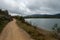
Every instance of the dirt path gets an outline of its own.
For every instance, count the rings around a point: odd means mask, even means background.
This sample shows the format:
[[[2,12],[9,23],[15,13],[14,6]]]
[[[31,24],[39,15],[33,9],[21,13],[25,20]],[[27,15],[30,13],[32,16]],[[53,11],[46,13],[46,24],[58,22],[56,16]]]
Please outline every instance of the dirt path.
[[[28,34],[23,30],[17,26],[16,21],[14,18],[13,21],[12,21],[6,25],[6,26],[2,32],[0,36],[0,40],[32,40]]]

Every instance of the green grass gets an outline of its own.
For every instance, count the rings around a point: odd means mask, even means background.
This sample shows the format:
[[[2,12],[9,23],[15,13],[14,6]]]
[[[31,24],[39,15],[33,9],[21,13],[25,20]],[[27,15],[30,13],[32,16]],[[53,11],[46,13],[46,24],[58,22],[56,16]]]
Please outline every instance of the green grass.
[[[6,18],[5,19],[5,15],[4,17],[0,17],[0,33],[1,33],[4,27],[5,27],[8,22],[10,22],[10,20]]]
[[[32,39],[37,40],[56,40],[53,36],[52,34],[53,33],[42,29],[38,29],[36,26],[32,26],[32,25],[19,19],[18,18],[16,22],[19,27],[23,29],[30,35]],[[46,33],[46,34],[45,35],[45,33]]]
[[[12,17],[16,19],[16,22],[18,26],[24,30],[30,35],[32,39],[37,40],[56,40],[53,36],[52,32],[47,31],[42,29],[37,28],[36,26],[32,26],[32,25],[26,22],[25,22],[24,18],[19,16],[14,16],[16,17]]]
[[[37,28],[33,26],[32,28],[32,25],[27,25],[27,24],[20,21],[17,21],[18,26],[25,30],[31,37],[32,38],[36,40],[44,40],[44,35],[39,33],[36,29],[37,29]]]
[[[1,33],[3,29],[6,25],[6,24],[12,20],[11,15],[9,15],[8,10],[4,10],[4,12],[1,8],[0,11],[0,33]]]

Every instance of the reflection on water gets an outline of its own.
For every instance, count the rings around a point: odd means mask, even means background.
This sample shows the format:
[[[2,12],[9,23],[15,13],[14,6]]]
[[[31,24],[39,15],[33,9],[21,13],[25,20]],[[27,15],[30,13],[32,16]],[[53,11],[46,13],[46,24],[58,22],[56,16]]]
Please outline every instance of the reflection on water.
[[[58,28],[60,25],[60,19],[44,19],[40,18],[42,19],[26,19],[24,20],[31,24],[38,27],[43,28],[41,29],[51,30],[54,25],[54,24],[58,24]]]

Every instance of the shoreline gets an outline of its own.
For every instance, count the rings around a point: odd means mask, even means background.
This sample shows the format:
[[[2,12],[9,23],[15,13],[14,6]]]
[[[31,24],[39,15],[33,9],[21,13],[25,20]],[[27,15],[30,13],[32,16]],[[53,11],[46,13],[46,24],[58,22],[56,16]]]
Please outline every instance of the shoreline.
[[[28,33],[32,38],[32,39],[39,40],[53,40],[51,39],[55,40],[54,36],[53,38],[52,36],[52,32],[44,30],[32,25],[26,22],[21,22],[21,20],[17,20],[17,22],[16,22],[19,27],[20,27]],[[46,39],[47,37],[48,35],[48,39]]]

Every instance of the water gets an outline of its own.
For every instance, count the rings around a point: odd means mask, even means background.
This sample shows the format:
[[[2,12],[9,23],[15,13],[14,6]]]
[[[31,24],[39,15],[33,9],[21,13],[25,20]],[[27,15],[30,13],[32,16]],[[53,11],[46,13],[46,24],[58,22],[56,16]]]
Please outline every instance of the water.
[[[52,27],[55,25],[53,24],[58,24],[58,28],[60,25],[60,19],[47,19],[39,18],[41,19],[35,18],[37,19],[25,19],[25,21],[33,25],[46,30],[52,30]]]

